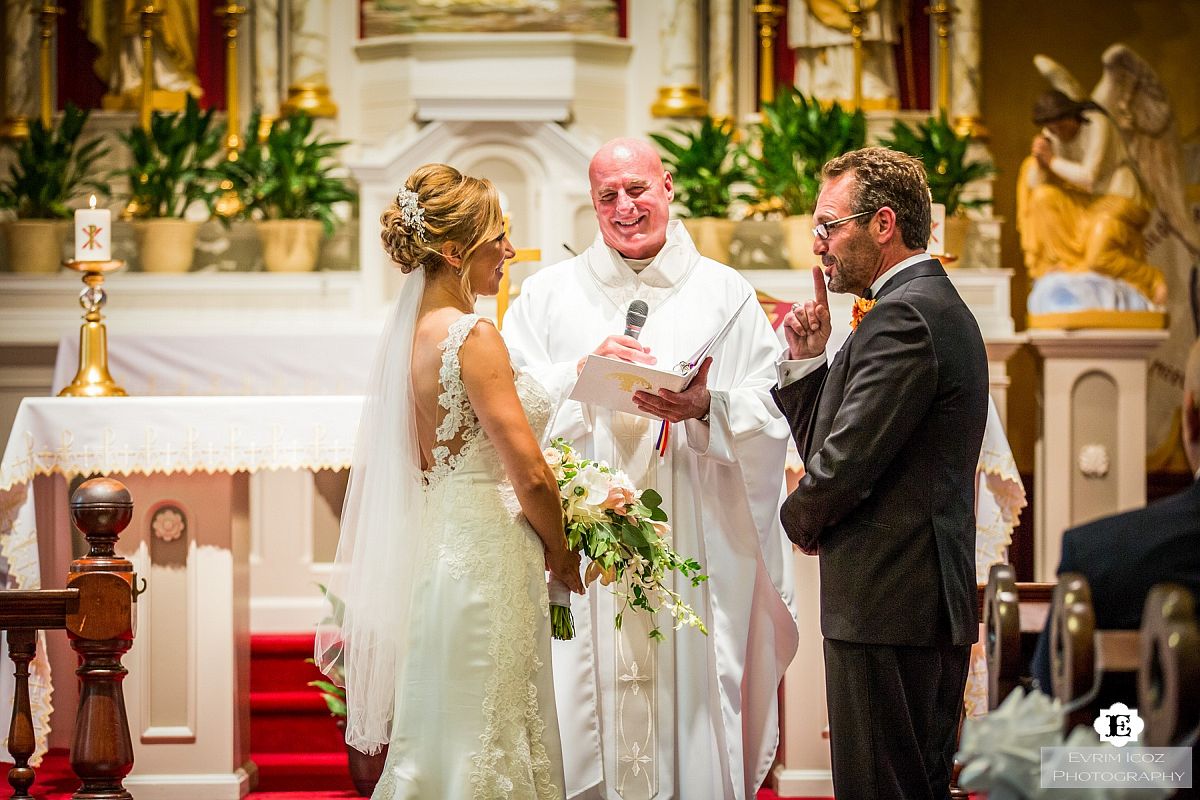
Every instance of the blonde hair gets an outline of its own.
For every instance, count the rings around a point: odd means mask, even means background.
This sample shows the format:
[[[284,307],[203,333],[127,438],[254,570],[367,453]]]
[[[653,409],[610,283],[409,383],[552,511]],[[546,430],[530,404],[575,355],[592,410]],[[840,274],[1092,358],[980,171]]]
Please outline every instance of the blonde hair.
[[[442,253],[443,244],[452,243],[464,264],[479,246],[499,236],[504,231],[498,191],[490,181],[464,175],[446,164],[427,164],[416,169],[405,182],[405,188],[415,194],[421,214],[416,218],[395,199],[381,215],[381,237],[385,251],[405,274],[422,267],[431,276],[448,267]]]

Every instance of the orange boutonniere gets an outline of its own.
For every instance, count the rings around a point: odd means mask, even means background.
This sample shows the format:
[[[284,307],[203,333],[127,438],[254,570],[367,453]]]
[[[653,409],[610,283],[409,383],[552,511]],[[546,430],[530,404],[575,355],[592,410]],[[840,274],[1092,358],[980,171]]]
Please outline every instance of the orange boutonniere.
[[[855,330],[869,311],[874,307],[877,301],[874,299],[865,299],[858,297],[855,298],[850,325],[852,330]]]

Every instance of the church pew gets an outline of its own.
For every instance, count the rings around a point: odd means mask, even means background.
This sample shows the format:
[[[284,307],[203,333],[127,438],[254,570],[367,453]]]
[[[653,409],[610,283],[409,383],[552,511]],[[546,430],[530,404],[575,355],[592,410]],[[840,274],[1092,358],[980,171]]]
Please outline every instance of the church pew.
[[[990,568],[988,582],[977,586],[977,615],[984,625],[984,644],[988,678],[988,710],[996,708],[1014,687],[1028,683],[1030,662],[1036,643],[1049,612],[1053,583],[1016,582],[1014,569],[1009,564],[995,564]],[[969,793],[957,786],[961,764],[955,761],[950,788],[951,800],[967,800]],[[966,708],[959,722],[959,735]]]
[[[1066,731],[1080,725],[1091,725],[1101,709],[1118,700],[1132,706],[1137,702],[1135,684],[1140,658],[1139,632],[1135,630],[1097,630],[1089,583],[1081,573],[1065,573],[1059,577],[1052,600],[1050,650],[1053,694],[1063,705],[1066,712]]]
[[[1154,587],[1148,596],[1143,611],[1138,679],[1138,712],[1146,724],[1140,743],[1150,747],[1163,747],[1190,744],[1200,721],[1200,630],[1197,623],[1194,598],[1188,590],[1176,584],[1164,583]]]
[[[1016,686],[1029,684],[1031,658],[1039,636],[1049,615],[1054,584],[1046,583],[1017,583],[1012,567],[1007,564],[996,564],[991,567],[984,593],[982,613],[988,680],[988,709],[995,709]]]

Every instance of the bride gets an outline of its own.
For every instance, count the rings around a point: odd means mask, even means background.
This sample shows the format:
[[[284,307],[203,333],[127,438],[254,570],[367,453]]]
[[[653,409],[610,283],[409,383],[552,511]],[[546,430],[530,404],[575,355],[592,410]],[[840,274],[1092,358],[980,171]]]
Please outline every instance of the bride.
[[[515,374],[499,331],[473,311],[478,295],[496,295],[506,260],[515,254],[504,230],[497,191],[489,181],[463,175],[447,165],[431,164],[415,170],[381,218],[384,249],[408,276],[385,329],[362,413],[342,520],[341,538],[327,595],[335,611],[318,630],[315,661],[328,676],[343,673],[348,705],[346,742],[367,753],[390,744],[384,771],[373,796],[376,800],[486,798],[563,798],[563,770],[550,667],[550,637],[545,568],[580,593],[579,556],[567,549],[557,485],[538,444],[553,409],[544,389],[524,373]]]

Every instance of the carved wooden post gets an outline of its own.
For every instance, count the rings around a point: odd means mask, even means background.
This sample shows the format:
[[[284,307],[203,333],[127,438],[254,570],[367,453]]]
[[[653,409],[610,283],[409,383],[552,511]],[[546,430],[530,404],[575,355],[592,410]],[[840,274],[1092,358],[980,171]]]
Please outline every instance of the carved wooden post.
[[[127,672],[120,658],[131,646],[134,633],[135,576],[131,562],[113,553],[117,537],[133,518],[130,492],[119,482],[105,477],[84,482],[71,497],[72,519],[91,544],[88,555],[73,562],[66,586],[80,590],[79,609],[67,615],[66,624],[71,644],[82,659],[77,672],[82,684],[70,765],[83,784],[73,797],[79,800],[133,800],[122,782],[133,766],[133,752],[121,684]]]
[[[28,791],[34,780],[36,774],[27,764],[35,749],[34,729],[32,724],[28,683],[30,662],[35,655],[36,630],[9,630],[7,634],[10,657],[13,662],[16,687],[9,736],[9,749],[15,764],[9,771],[8,780],[15,792],[10,796],[16,800],[32,798]]]

